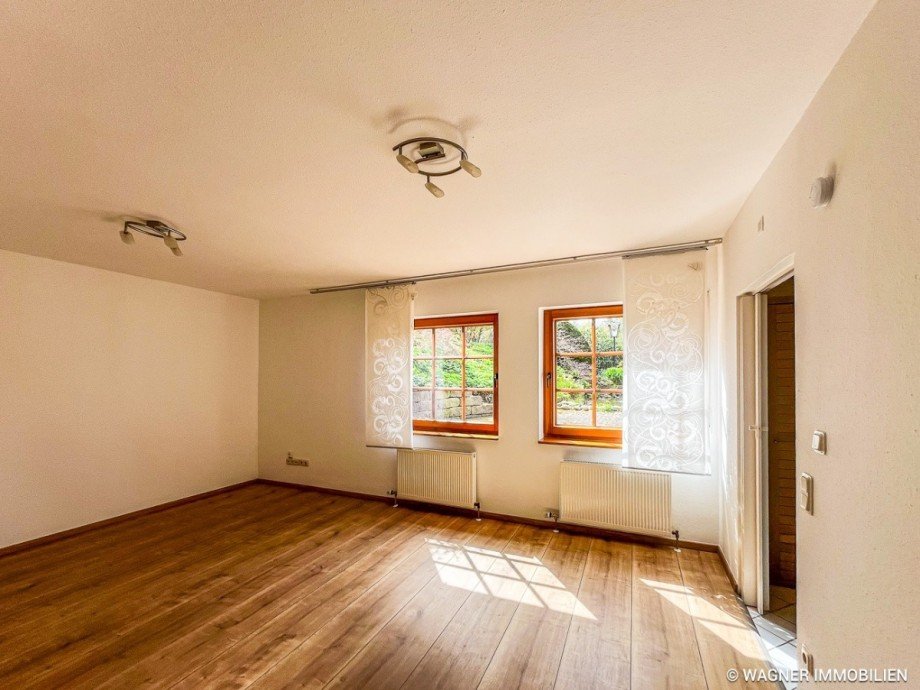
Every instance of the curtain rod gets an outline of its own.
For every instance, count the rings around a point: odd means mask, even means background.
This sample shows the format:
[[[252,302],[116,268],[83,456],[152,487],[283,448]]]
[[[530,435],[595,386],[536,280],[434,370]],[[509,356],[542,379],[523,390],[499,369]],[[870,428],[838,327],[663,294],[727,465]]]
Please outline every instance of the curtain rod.
[[[429,274],[385,280],[347,284],[309,289],[310,294],[317,294],[400,285],[453,278],[560,265],[571,263],[661,254],[679,253],[699,249],[708,249],[709,246],[721,244],[722,238],[713,238],[705,240],[627,250],[589,254],[553,259],[541,260]]]

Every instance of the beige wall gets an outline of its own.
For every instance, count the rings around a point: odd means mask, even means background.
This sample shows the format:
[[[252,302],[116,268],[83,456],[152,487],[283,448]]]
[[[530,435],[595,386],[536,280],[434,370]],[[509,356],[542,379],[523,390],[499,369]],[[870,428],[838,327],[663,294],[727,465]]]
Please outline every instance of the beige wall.
[[[725,246],[725,349],[735,351],[734,298],[784,257],[794,254],[796,292],[797,468],[815,476],[815,515],[798,514],[798,634],[822,667],[903,667],[912,661],[911,675],[917,674],[920,555],[920,393],[920,200],[920,3],[910,0],[880,0],[732,225]],[[739,524],[743,522],[735,499],[738,478],[736,418],[729,404],[726,484],[722,544],[737,569]],[[814,177],[836,169],[837,186],[832,203],[825,209],[811,209],[807,195]],[[823,457],[810,451],[810,434],[815,428],[827,431],[829,453]],[[730,400],[736,385],[734,361],[727,357],[726,389]],[[757,234],[757,220],[765,217],[765,232]]]
[[[364,294],[360,291],[262,301],[261,310],[260,351],[260,477],[383,495],[395,486],[395,452],[364,447]],[[539,445],[540,307],[622,301],[621,262],[609,261],[419,284],[415,307],[416,316],[498,311],[500,322],[500,439],[496,441],[415,436],[416,446],[476,450],[479,458],[479,492],[483,510],[540,519],[544,507],[558,507],[558,463],[564,458],[590,457],[619,463],[620,452]],[[718,465],[711,476],[674,475],[674,517],[683,538],[713,543],[718,540]],[[283,460],[288,451],[312,460],[309,468],[287,466]]]
[[[14,253],[0,252],[0,547],[253,478],[257,475],[258,301]]]

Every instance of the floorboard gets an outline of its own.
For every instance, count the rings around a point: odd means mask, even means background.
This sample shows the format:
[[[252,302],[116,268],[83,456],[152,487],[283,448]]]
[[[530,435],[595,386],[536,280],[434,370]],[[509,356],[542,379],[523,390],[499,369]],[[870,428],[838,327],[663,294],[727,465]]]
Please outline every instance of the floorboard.
[[[591,539],[587,537],[559,533],[554,534],[542,559],[529,581],[528,589],[509,624],[480,684],[479,688],[550,688],[554,685],[572,615],[586,615],[584,608],[575,596],[580,584]]]
[[[73,688],[329,687],[346,688],[568,688],[725,687],[728,668],[768,668],[746,610],[735,596],[717,555],[704,552],[628,544],[511,523],[392,508],[384,503],[267,485],[251,485],[0,558],[0,687]]]
[[[589,551],[581,584],[577,592],[577,599],[589,614],[572,616],[556,682],[557,688],[624,688],[630,685],[631,622],[633,545],[594,539]]]
[[[509,543],[505,552],[479,569],[482,584],[471,594],[422,659],[404,684],[404,688],[436,687],[444,690],[476,687],[481,680],[518,607],[530,590],[530,583],[540,565],[553,532],[524,525],[515,535]]]

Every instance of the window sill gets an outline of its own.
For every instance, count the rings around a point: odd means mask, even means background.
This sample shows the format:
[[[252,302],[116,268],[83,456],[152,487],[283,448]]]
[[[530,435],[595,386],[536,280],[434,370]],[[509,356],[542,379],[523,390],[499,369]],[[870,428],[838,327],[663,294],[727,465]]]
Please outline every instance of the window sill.
[[[429,436],[448,437],[463,438],[485,440],[499,440],[499,436],[497,435],[462,432],[449,432],[413,430],[413,435]]]
[[[557,437],[545,436],[539,439],[539,444],[562,445],[584,447],[615,449],[622,449],[622,443],[620,442],[593,440],[581,440]]]

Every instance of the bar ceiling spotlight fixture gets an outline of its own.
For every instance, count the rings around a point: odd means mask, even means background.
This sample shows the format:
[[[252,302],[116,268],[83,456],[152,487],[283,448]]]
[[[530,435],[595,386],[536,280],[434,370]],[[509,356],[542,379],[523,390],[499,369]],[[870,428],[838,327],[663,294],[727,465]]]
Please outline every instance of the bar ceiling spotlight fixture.
[[[123,242],[133,245],[135,240],[131,230],[164,240],[165,245],[178,257],[183,255],[178,243],[188,238],[184,233],[158,220],[129,220],[124,222],[124,227],[119,233]]]
[[[462,170],[477,179],[482,173],[480,168],[471,162],[464,147],[450,140],[434,137],[420,137],[404,140],[391,149],[397,153],[396,159],[408,172],[421,175],[426,178],[425,188],[436,198],[442,198],[445,193],[441,188],[432,182],[431,178],[448,176]]]

